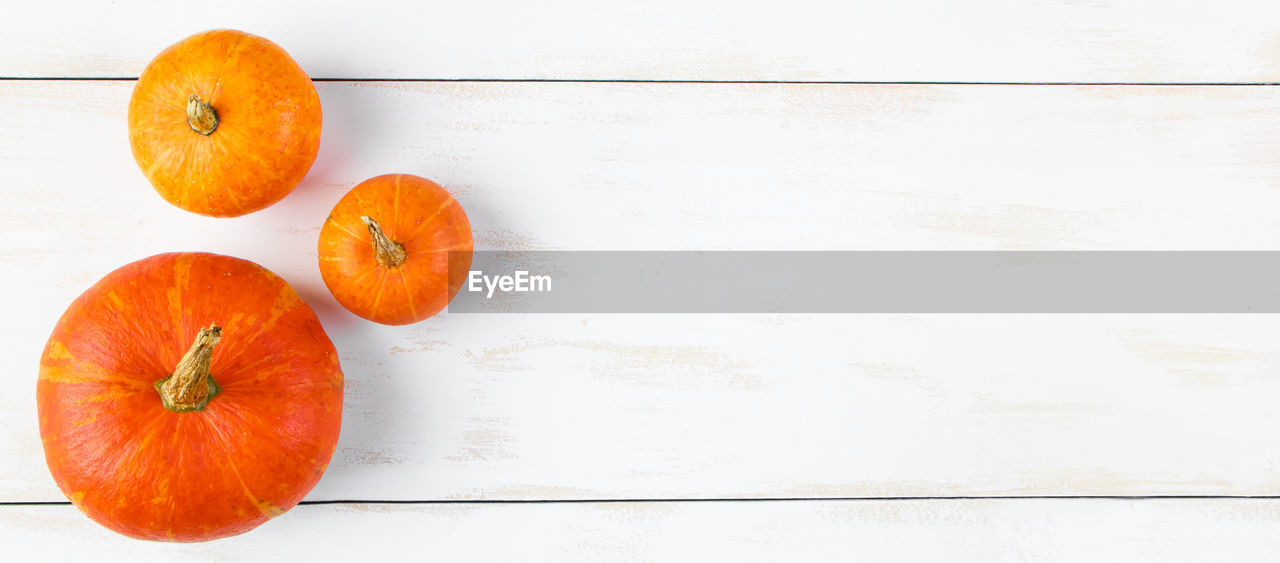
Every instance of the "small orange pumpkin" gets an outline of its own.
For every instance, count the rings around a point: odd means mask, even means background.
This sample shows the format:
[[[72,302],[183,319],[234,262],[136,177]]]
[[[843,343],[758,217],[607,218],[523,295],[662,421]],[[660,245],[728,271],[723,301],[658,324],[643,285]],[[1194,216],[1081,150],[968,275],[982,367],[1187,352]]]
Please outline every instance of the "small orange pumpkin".
[[[473,241],[469,222],[460,204],[443,188],[430,180],[407,174],[392,174],[375,177],[358,184],[337,203],[322,227],[318,247],[321,274],[325,284],[340,304],[358,316],[381,324],[400,325],[421,321],[443,310],[465,282],[472,259]]]
[[[44,349],[37,387],[39,423],[48,466],[58,486],[85,514],[108,528],[135,538],[175,541],[203,541],[242,533],[293,507],[318,482],[334,451],[341,423],[343,377],[336,351],[313,312],[284,280],[253,262],[213,254],[172,252],[145,259],[113,271],[77,298],[63,315]]]
[[[282,48],[263,38],[235,30],[215,30],[194,35],[164,50],[144,69],[133,91],[128,112],[130,140],[134,158],[158,193],[169,202],[188,211],[216,217],[240,216],[269,206],[286,196],[306,175],[318,154],[322,117],[319,95],[307,74]]]

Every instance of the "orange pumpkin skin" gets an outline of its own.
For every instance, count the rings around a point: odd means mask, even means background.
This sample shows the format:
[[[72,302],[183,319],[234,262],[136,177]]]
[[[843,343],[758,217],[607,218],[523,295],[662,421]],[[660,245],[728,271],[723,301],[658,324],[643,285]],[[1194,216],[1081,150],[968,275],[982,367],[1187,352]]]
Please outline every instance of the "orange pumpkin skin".
[[[343,378],[337,354],[313,312],[284,280],[253,262],[214,254],[171,253],[144,259],[113,271],[75,300],[60,319],[43,352],[37,388],[39,423],[48,466],[61,491],[93,520],[122,534],[143,539],[192,542],[240,534],[293,507],[318,482],[335,449],[341,421]],[[163,405],[155,382],[171,374],[201,328],[213,323],[222,325],[222,339],[213,349],[208,373],[222,389],[198,412],[174,412]]]
[[[194,35],[162,51],[143,71],[132,93],[128,114],[131,148],[136,161],[157,192],[172,204],[192,212],[217,217],[240,216],[266,207],[282,199],[303,180],[319,150],[322,116],[319,96],[310,78],[282,48],[263,38],[235,30],[215,30]],[[196,131],[187,114],[192,94],[213,109],[217,126],[207,135]]]
[[[322,227],[318,247],[321,274],[325,283],[338,302],[358,316],[381,324],[400,325],[421,321],[443,310],[465,282],[472,258],[473,240],[469,222],[460,204],[442,187],[428,179],[406,174],[390,174],[372,178],[357,185],[337,203]],[[404,257],[402,265],[390,266],[377,255],[372,230],[361,218],[371,217],[389,240],[402,246]]]

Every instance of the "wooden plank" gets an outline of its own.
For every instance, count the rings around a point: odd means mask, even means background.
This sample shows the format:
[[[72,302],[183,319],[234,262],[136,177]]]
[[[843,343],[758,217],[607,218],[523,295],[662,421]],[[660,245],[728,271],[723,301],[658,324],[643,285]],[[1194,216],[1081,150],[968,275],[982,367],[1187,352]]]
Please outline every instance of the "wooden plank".
[[[392,0],[255,2],[246,0],[186,4],[179,8],[158,0],[134,0],[125,4],[89,3],[69,9],[56,3],[17,3],[0,20],[0,76],[48,77],[137,76],[150,58],[174,41],[203,29],[233,27],[269,37],[288,49],[313,76],[336,78],[540,79],[798,81],[1124,82],[1280,82],[1280,33],[1275,27],[1280,8],[1273,0],[1230,0],[1211,3],[1122,0],[1103,2],[1029,2],[1017,0],[850,2],[839,0],[731,3],[713,0],[660,0],[641,3],[603,3],[569,0],[529,3],[478,1],[417,6]]]
[[[382,172],[413,172],[438,179],[456,193],[470,215],[481,249],[1272,249],[1280,243],[1280,88],[1050,87],[595,84],[320,84],[327,117],[320,158],[304,185],[275,207],[240,219],[206,219],[170,207],[151,191],[129,155],[123,122],[129,82],[0,82],[0,308],[0,358],[13,372],[0,380],[0,501],[61,499],[44,469],[34,411],[35,369],[44,340],[66,304],[100,276],[126,262],[166,250],[210,250],[252,259],[286,276],[317,310],[342,354],[349,395],[338,454],[312,499],[547,499],[984,494],[1260,494],[1280,489],[1280,413],[1270,401],[1280,390],[1280,348],[1272,316],[447,315],[412,327],[378,327],[345,314],[324,290],[315,261],[315,235],[328,209],[355,182]]]
[[[69,506],[0,507],[0,537],[8,555],[50,560],[144,561],[217,561],[253,559],[287,541],[290,556],[319,560],[400,560],[409,552],[444,560],[531,560],[648,561],[697,560],[767,561],[853,559],[908,561],[1139,561],[1266,561],[1280,549],[1280,502],[1273,500],[1018,500],[695,503],[480,505],[303,505],[247,534],[206,544],[161,544],[129,540],[96,525]]]

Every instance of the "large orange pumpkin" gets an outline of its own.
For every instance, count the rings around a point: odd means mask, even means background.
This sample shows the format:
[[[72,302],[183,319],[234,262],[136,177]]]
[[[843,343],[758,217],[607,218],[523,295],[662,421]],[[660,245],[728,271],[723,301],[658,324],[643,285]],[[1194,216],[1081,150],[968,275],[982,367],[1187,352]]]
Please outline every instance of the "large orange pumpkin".
[[[369,179],[357,185],[338,202],[323,225],[318,245],[321,274],[329,290],[343,306],[360,317],[383,324],[400,325],[421,321],[441,311],[461,288],[466,279],[472,256],[473,242],[469,221],[459,203],[444,188],[429,180],[408,174],[390,174]]]
[[[264,38],[233,30],[218,30],[196,34],[164,50],[144,70],[135,86],[129,105],[129,130],[133,156],[158,193],[171,203],[192,212],[219,217],[238,216],[267,207],[285,196],[301,182],[313,163],[319,148],[322,117],[319,97],[310,78],[284,50]]]
[[[291,508],[318,482],[334,451],[341,420],[343,377],[335,350],[312,311],[284,280],[252,262],[214,254],[176,253],[154,256],[125,266],[107,275],[73,302],[57,324],[42,357],[37,388],[39,421],[47,462],[58,487],[88,516],[110,529],[136,538],[177,541],[202,541],[242,533]]]

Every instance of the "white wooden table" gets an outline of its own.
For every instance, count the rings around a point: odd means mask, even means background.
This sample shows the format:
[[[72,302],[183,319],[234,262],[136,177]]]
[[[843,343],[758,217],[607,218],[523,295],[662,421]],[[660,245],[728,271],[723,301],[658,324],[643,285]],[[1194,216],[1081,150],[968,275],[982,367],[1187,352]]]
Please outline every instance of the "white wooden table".
[[[315,240],[326,211],[356,182],[384,172],[409,172],[437,179],[457,195],[471,218],[479,249],[614,250],[1276,250],[1280,241],[1280,2],[1268,1],[824,1],[462,2],[405,7],[396,2],[128,2],[77,4],[12,2],[0,20],[0,362],[0,559],[225,560],[280,553],[324,560],[425,555],[437,560],[784,560],[853,558],[917,560],[1275,560],[1280,548],[1280,320],[1273,315],[449,315],[408,327],[373,326],[343,311],[323,288],[315,257]],[[317,311],[342,355],[348,390],[341,439],[328,473],[302,505],[244,536],[198,545],[151,544],[113,535],[67,505],[45,469],[35,413],[36,368],[43,343],[68,302],[104,274],[128,261],[173,250],[205,250],[251,259],[285,276]],[[198,30],[240,28],[276,40],[317,80],[326,117],[319,159],[304,183],[276,207],[238,219],[206,219],[173,208],[153,193],[128,152],[125,112],[134,77],[160,49]]]

